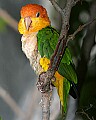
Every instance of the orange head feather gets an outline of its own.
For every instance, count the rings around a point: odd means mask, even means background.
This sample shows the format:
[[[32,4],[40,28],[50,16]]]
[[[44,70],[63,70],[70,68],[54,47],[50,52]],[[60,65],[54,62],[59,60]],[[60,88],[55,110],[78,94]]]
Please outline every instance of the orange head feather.
[[[21,13],[21,17],[25,18],[26,17],[30,17],[28,16],[35,18],[37,13],[38,13],[39,11],[40,15],[39,17],[44,18],[48,18],[47,12],[45,8],[39,5],[35,4],[29,4],[27,5],[22,7],[20,13]]]
[[[47,12],[45,8],[39,5],[35,4],[29,4],[27,5],[26,5],[22,7],[20,12],[21,14],[21,18],[18,25],[18,29],[21,34],[29,34],[33,32],[36,32],[40,30],[45,27],[50,25],[50,21],[48,17]]]

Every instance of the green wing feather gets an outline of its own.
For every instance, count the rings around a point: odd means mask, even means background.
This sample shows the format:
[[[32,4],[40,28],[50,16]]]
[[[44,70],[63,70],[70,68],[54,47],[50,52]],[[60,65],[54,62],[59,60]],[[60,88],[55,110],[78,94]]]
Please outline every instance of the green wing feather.
[[[45,28],[44,28],[38,32],[37,36],[38,44],[38,49],[41,55],[41,57],[45,57],[44,56],[48,58],[49,59],[50,59],[56,47],[58,41],[59,35],[59,34],[55,29],[50,26]],[[66,47],[65,52],[60,64],[58,71],[60,74],[70,81],[75,82],[73,83],[77,84],[77,78],[75,70],[73,66],[72,59],[70,52],[68,48],[69,47]]]
[[[69,47],[66,47],[65,52],[62,59],[58,69],[59,74],[63,76],[64,78],[63,82],[63,86],[62,91],[63,89],[63,106],[62,104],[63,108],[62,106],[63,111],[65,111],[66,113],[67,103],[66,105],[67,101],[67,97],[69,93],[70,87],[70,81],[75,83],[76,85],[77,81],[77,78],[75,70],[73,66],[72,59],[70,52],[68,48]],[[48,57],[46,58],[50,59],[56,47],[58,41],[59,35],[59,34],[55,29],[50,26],[45,28],[44,28],[38,32],[37,36],[38,44],[38,49],[40,53],[41,57]],[[59,96],[59,97],[62,97],[62,96],[60,96],[60,93]],[[58,87],[60,87],[59,85]]]

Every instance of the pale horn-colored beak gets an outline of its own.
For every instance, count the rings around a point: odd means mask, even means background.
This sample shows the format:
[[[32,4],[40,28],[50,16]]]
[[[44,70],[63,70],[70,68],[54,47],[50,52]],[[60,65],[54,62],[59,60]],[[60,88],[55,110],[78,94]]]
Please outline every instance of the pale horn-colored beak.
[[[32,21],[30,17],[26,17],[25,19],[24,17],[25,26],[28,31],[30,26],[32,22]]]

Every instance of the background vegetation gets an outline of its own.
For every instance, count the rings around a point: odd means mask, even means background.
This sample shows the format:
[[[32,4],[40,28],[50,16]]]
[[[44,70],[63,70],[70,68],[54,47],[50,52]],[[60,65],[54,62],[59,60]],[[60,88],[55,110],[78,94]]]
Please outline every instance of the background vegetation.
[[[20,10],[22,6],[27,4],[30,3],[35,3],[43,5],[47,10],[53,26],[57,29],[60,30],[61,24],[60,16],[55,10],[51,4],[48,0],[14,0],[16,1],[11,0],[3,1],[5,0],[0,0],[0,116],[2,116],[3,120],[39,120],[41,116],[40,98],[41,98],[40,94],[37,89],[35,85],[37,77],[31,68],[29,62],[26,58],[21,49],[21,40],[20,42],[21,36],[17,29],[17,22],[19,21],[20,17]],[[75,64],[78,77],[78,90],[80,94],[80,98],[77,100],[72,99],[74,98],[69,97],[68,112],[68,114],[66,120],[95,120],[96,118],[96,36],[96,22],[94,22],[88,26],[76,36],[74,40],[69,42],[70,49],[72,53],[74,62]],[[86,22],[90,21],[94,18],[96,18],[96,0],[83,0],[77,4],[71,11],[70,26],[69,34],[71,34],[76,31],[79,26],[86,23]],[[52,113],[51,116],[51,120],[56,120],[56,119],[59,114],[59,102],[58,97],[54,89],[54,94],[52,100],[52,105],[51,109]],[[60,4],[62,8],[67,0],[58,0],[58,4]],[[77,108],[78,105],[78,110]]]

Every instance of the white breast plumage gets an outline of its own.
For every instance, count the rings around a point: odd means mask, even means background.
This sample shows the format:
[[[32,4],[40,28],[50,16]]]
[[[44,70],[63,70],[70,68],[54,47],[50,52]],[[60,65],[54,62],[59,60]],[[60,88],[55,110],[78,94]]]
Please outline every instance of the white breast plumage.
[[[29,60],[30,62],[30,64],[34,70],[37,74],[41,74],[39,73],[43,70],[42,69],[39,63],[41,57],[38,51],[37,44],[37,35],[36,37],[37,33],[38,32],[27,35],[23,35],[21,39],[22,43],[22,49],[25,54]]]

